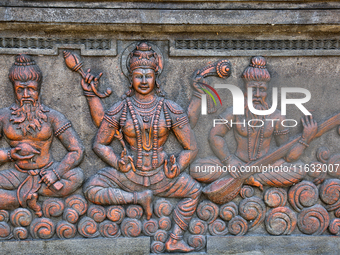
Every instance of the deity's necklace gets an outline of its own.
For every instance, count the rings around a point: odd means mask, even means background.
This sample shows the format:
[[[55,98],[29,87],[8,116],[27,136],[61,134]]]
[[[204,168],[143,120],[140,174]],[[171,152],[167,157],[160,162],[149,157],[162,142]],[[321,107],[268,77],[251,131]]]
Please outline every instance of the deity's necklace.
[[[152,123],[150,124],[152,128],[152,132],[150,129],[150,134],[152,133],[153,137],[153,143],[152,150],[153,148],[152,159],[152,165],[155,169],[158,165],[158,138],[159,120],[160,114],[162,107],[164,99],[165,98],[160,98],[162,99],[158,100],[157,101],[155,97],[154,101],[156,101],[155,105],[155,111]],[[126,99],[131,115],[134,125],[136,133],[137,139],[137,167],[141,167],[143,162],[142,157],[142,149],[143,145],[142,142],[141,125],[137,118],[136,111],[138,115],[140,115],[137,108],[133,106],[131,99],[128,97]],[[140,102],[136,102],[145,107],[146,107],[146,104],[140,104]],[[147,103],[148,105],[152,105],[153,101],[151,103]],[[150,116],[153,112],[151,109],[150,111]]]
[[[139,108],[144,109],[149,109],[157,104],[158,101],[156,96],[155,96],[152,101],[145,103],[144,103],[140,101],[136,99],[138,98],[132,97],[133,101],[133,104]]]
[[[132,103],[135,107],[136,112],[141,116],[144,122],[148,123],[152,118],[154,115],[154,114],[158,101],[155,96],[155,98],[152,101],[147,103],[143,103],[137,100],[136,98],[132,97],[133,98]]]

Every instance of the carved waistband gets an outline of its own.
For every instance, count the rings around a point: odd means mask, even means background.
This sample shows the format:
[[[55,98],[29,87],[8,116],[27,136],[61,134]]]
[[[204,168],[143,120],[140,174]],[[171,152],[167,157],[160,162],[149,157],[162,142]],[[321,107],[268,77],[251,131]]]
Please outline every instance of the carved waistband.
[[[132,170],[126,173],[125,174],[126,177],[131,181],[137,184],[142,185],[145,187],[149,187],[149,186],[157,183],[161,181],[165,178],[164,171],[162,171],[163,167],[163,165],[161,165],[161,166],[153,170],[148,171],[144,171],[136,169],[136,172],[132,171]]]
[[[28,170],[20,168],[17,164],[14,165],[17,171],[18,170],[20,172],[24,173],[28,173],[33,176],[38,174],[42,171],[50,167],[54,162],[52,161],[48,163],[48,164],[41,168],[33,169],[26,169]]]
[[[162,167],[158,167],[158,168],[151,170],[146,171],[137,169],[136,168],[136,172],[135,173],[141,176],[145,177],[149,177],[154,175],[158,173],[161,168]]]

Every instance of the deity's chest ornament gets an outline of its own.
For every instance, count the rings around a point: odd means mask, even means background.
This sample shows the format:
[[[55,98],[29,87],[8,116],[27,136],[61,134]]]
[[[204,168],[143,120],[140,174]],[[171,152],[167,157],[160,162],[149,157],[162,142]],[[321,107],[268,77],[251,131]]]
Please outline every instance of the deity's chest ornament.
[[[133,100],[131,100],[137,114],[142,117],[143,122],[147,123],[151,122],[150,121],[153,117],[155,113],[157,105],[159,101],[156,97],[150,102],[146,103],[141,102],[136,99],[137,98],[132,97]]]
[[[153,101],[146,104],[143,104],[134,98],[132,100],[128,97],[126,100],[131,116],[136,133],[137,141],[137,167],[141,167],[143,160],[142,161],[143,155],[142,156],[143,149],[149,152],[152,148],[152,165],[155,169],[158,165],[158,140],[159,120],[164,100],[164,98],[159,99],[155,98]],[[139,119],[143,121],[139,121]]]

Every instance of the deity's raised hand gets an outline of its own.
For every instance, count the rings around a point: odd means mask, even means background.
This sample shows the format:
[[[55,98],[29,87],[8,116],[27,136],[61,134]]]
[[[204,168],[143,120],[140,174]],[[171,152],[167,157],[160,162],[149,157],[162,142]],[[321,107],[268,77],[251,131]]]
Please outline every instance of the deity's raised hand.
[[[306,117],[301,119],[303,126],[303,130],[302,139],[305,139],[305,141],[308,145],[311,142],[317,133],[318,126],[316,121],[314,120],[313,119],[312,115],[308,116],[304,116]]]
[[[203,77],[199,75],[199,71],[198,74],[198,75],[194,77],[192,85],[195,90],[201,94],[202,94],[206,93],[202,90],[202,85],[205,84],[206,84],[206,82],[203,78]]]
[[[97,89],[99,84],[99,80],[103,74],[104,73],[101,73],[97,76],[95,76],[90,73],[91,69],[88,69],[87,72],[83,78],[82,77],[81,83],[83,90],[89,92],[94,92],[93,88],[95,88],[96,91]]]

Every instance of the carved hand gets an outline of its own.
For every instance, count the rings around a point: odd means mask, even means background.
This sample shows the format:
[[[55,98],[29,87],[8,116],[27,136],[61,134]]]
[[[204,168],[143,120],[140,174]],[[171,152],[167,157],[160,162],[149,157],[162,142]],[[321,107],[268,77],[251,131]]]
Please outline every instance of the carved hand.
[[[124,173],[129,172],[132,167],[131,162],[133,162],[133,160],[131,156],[127,156],[127,152],[126,149],[124,149],[121,154],[121,157],[118,162],[119,170],[120,171]]]
[[[40,173],[43,175],[43,176],[39,182],[40,183],[44,182],[47,186],[48,187],[49,187],[57,181],[58,181],[58,177],[56,175],[53,171],[54,170],[44,170],[46,171]]]
[[[303,126],[303,132],[302,137],[304,138],[306,143],[309,144],[311,141],[315,136],[317,132],[317,128],[318,129],[316,121],[314,121],[312,115],[308,116],[305,116],[304,120],[303,118],[301,119]]]
[[[30,145],[26,143],[21,143],[16,147],[11,149],[10,152],[11,157],[14,161],[27,160],[32,158],[36,155],[34,154],[40,154],[40,151],[39,151],[35,149]]]
[[[171,155],[170,158],[170,163],[168,168],[168,160],[165,160],[164,165],[164,170],[166,177],[171,179],[177,177],[180,173],[180,169],[176,161],[176,157],[173,155]]]
[[[237,178],[241,177],[241,174],[240,169],[243,164],[244,166],[243,162],[238,159],[234,156],[232,155],[231,159],[227,162],[226,163],[228,167],[230,164],[230,173],[233,178]],[[236,171],[232,171],[232,168],[233,166],[237,168],[237,170]],[[234,167],[233,169],[235,169]]]
[[[90,73],[91,69],[88,69],[86,75],[85,73],[85,77],[81,80],[81,84],[84,91],[90,92],[94,92],[93,89],[93,88],[97,88],[99,83],[99,80],[103,73],[101,73],[96,77]]]
[[[200,94],[204,94],[204,91],[200,88],[202,87],[200,83],[206,83],[206,82],[203,78],[202,76],[198,75],[199,76],[195,76],[193,82],[193,84],[192,84],[195,90],[199,92]]]

